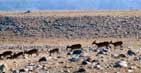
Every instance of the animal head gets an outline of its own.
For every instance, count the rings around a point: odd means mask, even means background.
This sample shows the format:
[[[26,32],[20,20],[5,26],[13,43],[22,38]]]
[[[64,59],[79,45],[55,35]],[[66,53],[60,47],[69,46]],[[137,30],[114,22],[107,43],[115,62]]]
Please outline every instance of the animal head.
[[[92,42],[92,44],[96,44],[96,40]]]
[[[69,46],[68,44],[66,47],[66,50],[69,50],[67,49],[71,47]]]
[[[108,43],[112,44],[113,43],[112,40]]]
[[[23,53],[26,53],[28,51],[24,50]]]

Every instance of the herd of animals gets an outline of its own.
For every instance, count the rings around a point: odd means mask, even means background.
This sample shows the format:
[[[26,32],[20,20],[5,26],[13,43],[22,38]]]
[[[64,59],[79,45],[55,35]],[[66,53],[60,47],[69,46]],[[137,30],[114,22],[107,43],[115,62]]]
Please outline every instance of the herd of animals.
[[[141,57],[137,55],[139,54],[131,50],[126,50],[127,54],[126,56],[125,52],[123,53],[121,53],[121,50],[125,51],[123,49],[124,43],[123,41],[115,41],[117,42],[109,41],[105,41],[101,42],[93,41],[88,49],[87,49],[81,44],[74,44],[66,46],[65,46],[63,50],[58,47],[54,48],[48,48],[47,51],[41,50],[43,49],[35,48],[31,49],[27,49],[20,51],[10,51],[12,50],[5,51],[1,53],[0,54],[0,61],[11,60],[19,59],[19,57],[21,57],[26,60],[28,60],[24,58],[28,58],[26,56],[30,57],[30,59],[34,55],[38,56],[38,58],[36,57],[37,60],[35,61],[38,62],[34,65],[41,65],[41,67],[41,69],[45,70],[45,72],[34,72],[37,73],[51,73],[46,71],[53,71],[52,70],[57,66],[53,67],[55,66],[52,67],[52,64],[55,65],[58,63],[60,65],[59,67],[58,64],[59,70],[59,71],[62,70],[63,67],[60,67],[62,65],[64,65],[65,63],[65,68],[69,68],[69,65],[66,64],[72,64],[75,63],[77,68],[78,65],[79,69],[77,70],[71,70],[72,72],[74,71],[74,73],[84,72],[85,73],[86,70],[94,69],[94,68],[99,70],[112,68],[118,67],[124,68],[122,67],[127,67],[127,63],[131,63],[129,61],[127,62],[123,60],[126,60],[128,56],[130,59],[133,54],[133,61],[135,58],[136,63],[139,64],[137,60],[141,60]],[[21,72],[26,73],[30,73],[25,71],[26,69],[27,68],[24,68],[29,65],[24,65],[26,66],[23,68],[17,68],[14,70],[10,70],[12,69],[10,68],[7,70],[11,71],[13,73],[19,73]],[[0,72],[5,70],[2,69],[6,68],[4,64],[0,65]],[[40,66],[37,66],[34,70],[30,70],[30,67],[29,70],[31,73],[35,73],[32,71],[37,70],[38,70],[38,67],[40,67]],[[115,60],[114,62],[110,60],[106,59],[109,58],[107,57],[112,58]],[[69,69],[66,69],[69,71],[64,70],[64,73],[70,73]],[[47,68],[44,69],[44,67],[46,67],[44,63],[47,63]],[[58,72],[57,67],[56,69],[57,73],[63,73],[61,72]],[[115,52],[115,51],[116,50],[120,51],[120,53]],[[133,66],[129,66],[129,67],[129,71],[133,69],[130,69],[130,67],[132,67]],[[111,52],[111,48],[112,50],[113,48],[114,52]],[[43,52],[44,52],[44,54],[40,54]],[[18,71],[19,72],[14,72],[14,71]],[[91,47],[92,46],[93,49],[91,49]],[[88,65],[92,65],[90,67]],[[31,62],[30,62],[31,64],[33,63]],[[72,68],[74,67],[72,66],[71,66]],[[80,62],[80,67],[79,65]],[[137,68],[140,69],[141,69],[141,68]],[[103,68],[102,66],[103,64]],[[88,66],[88,68],[86,67]],[[90,69],[88,69],[89,67]],[[105,71],[104,73],[106,73]],[[64,54],[61,54],[62,53]],[[34,57],[35,59],[35,56]],[[105,61],[106,60],[108,61]]]
[[[32,56],[32,54],[34,54],[38,55],[39,53],[38,49],[32,49],[30,50],[26,50],[16,53],[12,51],[4,51],[4,52],[0,54],[0,60],[7,59],[15,59],[19,57],[19,56],[23,56],[23,58],[26,53],[28,56]],[[93,40],[92,45],[96,45],[98,49],[99,48],[102,47],[106,47],[107,49],[112,47],[110,45],[111,43],[114,47],[115,48],[118,46],[122,48],[123,46],[123,42],[121,41],[114,42],[110,41],[110,42],[107,41],[96,43],[96,41],[94,41]],[[66,46],[66,50],[70,50],[71,51],[79,49],[83,50],[82,47],[82,45],[80,44],[74,44],[70,46]],[[55,53],[59,53],[59,48],[57,48],[47,51],[49,52],[49,56],[51,56],[51,54]]]

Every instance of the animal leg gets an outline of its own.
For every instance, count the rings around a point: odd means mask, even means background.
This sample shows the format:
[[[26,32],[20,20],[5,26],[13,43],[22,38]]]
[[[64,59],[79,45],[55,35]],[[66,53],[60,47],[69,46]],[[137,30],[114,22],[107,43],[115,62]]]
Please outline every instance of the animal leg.
[[[51,53],[48,55],[51,56]]]

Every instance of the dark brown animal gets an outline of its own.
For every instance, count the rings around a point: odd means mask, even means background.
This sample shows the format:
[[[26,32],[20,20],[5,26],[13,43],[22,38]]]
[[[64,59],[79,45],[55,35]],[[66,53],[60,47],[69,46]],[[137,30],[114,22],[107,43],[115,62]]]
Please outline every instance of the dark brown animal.
[[[15,53],[6,59],[15,59],[19,57],[19,56],[23,56],[24,58],[24,52],[17,52],[19,53]]]
[[[50,57],[52,53],[57,53],[58,55],[59,51],[59,48],[56,48],[49,51]]]
[[[13,52],[11,51],[7,51],[3,52],[1,55],[0,53],[0,57],[1,59],[12,55]]]
[[[18,57],[16,54],[15,52],[14,54],[6,58],[9,59],[14,59]]]
[[[77,49],[82,49],[82,45],[80,44],[73,44],[75,45],[67,46],[66,49],[67,50],[70,48],[71,51]]]
[[[0,60],[2,60],[2,54],[0,54]]]
[[[96,43],[96,41],[93,41],[92,45],[96,44],[95,45],[99,48],[102,47],[106,47],[108,49],[110,46],[110,42],[107,41]]]
[[[122,48],[123,46],[123,42],[122,41],[112,42],[111,40],[110,45],[111,43],[114,47],[115,49],[118,45],[119,46]]]
[[[34,54],[38,55],[38,50],[36,49],[32,49],[28,51],[24,51],[24,54],[27,54],[29,56],[30,55],[31,57],[33,53]]]

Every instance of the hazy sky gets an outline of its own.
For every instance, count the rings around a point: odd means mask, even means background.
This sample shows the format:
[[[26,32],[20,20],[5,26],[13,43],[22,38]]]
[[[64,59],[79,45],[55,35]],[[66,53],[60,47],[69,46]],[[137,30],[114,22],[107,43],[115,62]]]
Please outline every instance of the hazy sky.
[[[141,9],[141,0],[0,0],[0,10],[81,10],[85,9],[89,10],[102,9]]]

